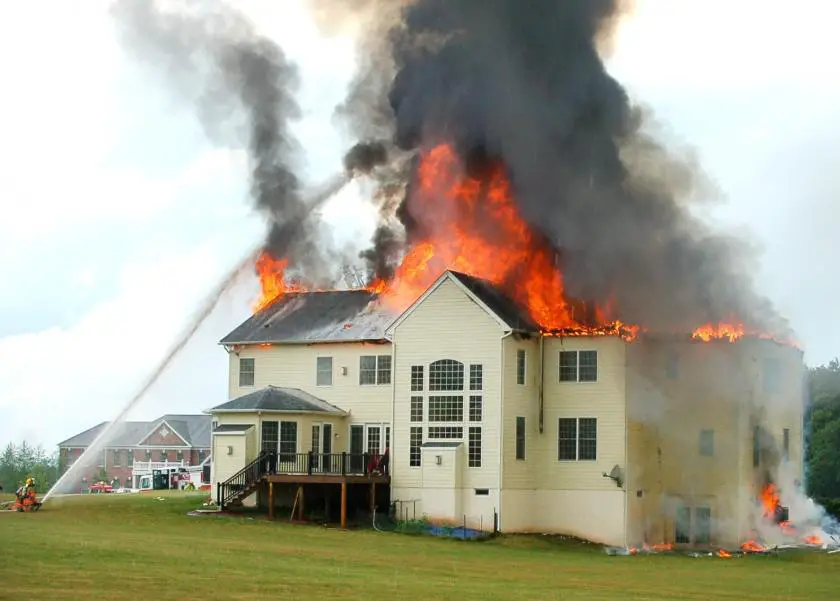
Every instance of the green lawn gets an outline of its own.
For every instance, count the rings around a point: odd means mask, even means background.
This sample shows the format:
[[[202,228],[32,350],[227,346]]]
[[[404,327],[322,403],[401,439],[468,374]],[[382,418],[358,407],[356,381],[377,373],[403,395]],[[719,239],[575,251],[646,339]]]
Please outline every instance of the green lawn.
[[[171,494],[160,501],[149,495],[105,495],[51,499],[39,513],[0,515],[0,599],[178,599],[411,599],[503,600],[540,599],[831,599],[840,591],[840,556],[809,552],[728,560],[679,556],[609,557],[598,547],[558,543],[550,537],[504,537],[488,542],[467,542],[371,531],[350,532],[252,519],[186,516],[187,511],[200,505],[204,495]]]

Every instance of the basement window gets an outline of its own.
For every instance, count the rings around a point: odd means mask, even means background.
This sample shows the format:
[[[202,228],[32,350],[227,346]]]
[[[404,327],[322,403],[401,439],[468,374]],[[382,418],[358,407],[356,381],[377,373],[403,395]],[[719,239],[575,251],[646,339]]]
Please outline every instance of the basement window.
[[[561,351],[559,359],[559,378],[560,382],[597,382],[597,351]]]
[[[699,452],[701,456],[711,457],[714,456],[714,430],[701,430],[699,440]]]
[[[476,488],[477,489],[474,489],[476,497],[477,496],[489,496],[489,489],[485,488]]]
[[[316,386],[332,386],[333,382],[333,357],[318,357],[316,361]]]
[[[391,373],[392,359],[390,355],[360,356],[360,362],[359,385],[383,385],[391,383]]]
[[[242,387],[254,386],[255,382],[255,358],[239,358],[239,386]]]
[[[518,385],[524,385],[526,380],[526,349],[517,349],[516,376],[516,381]]]

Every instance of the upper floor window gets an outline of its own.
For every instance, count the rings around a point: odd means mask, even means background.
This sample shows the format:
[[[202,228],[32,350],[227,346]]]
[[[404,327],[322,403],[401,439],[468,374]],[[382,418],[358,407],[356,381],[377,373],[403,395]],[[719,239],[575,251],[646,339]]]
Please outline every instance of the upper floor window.
[[[596,382],[598,369],[597,362],[597,351],[561,351],[559,359],[559,380],[562,382]]]
[[[239,387],[254,386],[255,382],[255,358],[239,358]]]
[[[331,386],[333,383],[333,357],[317,357],[316,374],[316,386]]]
[[[441,359],[430,364],[429,369],[429,390],[434,391],[460,391],[464,389],[464,365],[457,361],[449,359]]]
[[[597,455],[597,418],[560,418],[558,426],[558,460],[565,461],[595,460]]]
[[[360,368],[359,381],[360,385],[391,384],[391,371],[392,359],[390,355],[373,355],[371,356],[360,356]]]
[[[516,372],[516,381],[518,385],[524,385],[526,378],[526,349],[517,349]]]
[[[767,393],[775,393],[779,392],[781,380],[780,363],[777,359],[772,359],[768,358],[763,360],[763,391]]]
[[[701,456],[707,456],[709,457],[714,456],[714,430],[703,430],[700,432],[699,445],[699,452]]]
[[[470,391],[479,391],[483,389],[483,366],[480,364],[470,364]]]
[[[424,367],[421,365],[415,365],[411,367],[411,391],[423,391],[424,387]]]

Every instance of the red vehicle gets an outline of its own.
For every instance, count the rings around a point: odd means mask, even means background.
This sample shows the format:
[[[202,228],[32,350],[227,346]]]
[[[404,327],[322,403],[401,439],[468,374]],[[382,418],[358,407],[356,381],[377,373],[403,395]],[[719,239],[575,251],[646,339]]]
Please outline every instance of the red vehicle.
[[[92,485],[89,489],[90,493],[109,493],[113,492],[113,487],[109,484],[105,483],[103,480]]]

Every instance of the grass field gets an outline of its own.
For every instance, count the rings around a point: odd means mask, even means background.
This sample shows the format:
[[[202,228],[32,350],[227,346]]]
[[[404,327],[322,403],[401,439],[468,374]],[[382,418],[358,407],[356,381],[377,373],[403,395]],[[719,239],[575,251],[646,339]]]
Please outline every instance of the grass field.
[[[588,599],[831,599],[840,591],[840,556],[809,552],[730,559],[665,556],[611,557],[593,545],[562,543],[551,537],[503,537],[487,542],[468,542],[372,531],[347,531],[243,518],[189,517],[186,512],[199,506],[205,495],[172,494],[160,501],[149,495],[105,495],[51,499],[39,513],[0,515],[0,599],[61,600],[98,598],[111,600],[258,599],[458,599]]]

